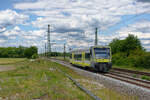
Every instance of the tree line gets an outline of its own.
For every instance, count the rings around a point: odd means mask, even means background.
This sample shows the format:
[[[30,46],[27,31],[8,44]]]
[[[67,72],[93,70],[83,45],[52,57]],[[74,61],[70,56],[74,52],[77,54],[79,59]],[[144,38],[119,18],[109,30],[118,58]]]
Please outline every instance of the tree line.
[[[116,65],[130,66],[139,67],[150,68],[150,52],[146,52],[146,51],[142,45],[140,41],[137,37],[138,36],[136,36],[129,34],[128,37],[122,40],[118,39],[117,38],[112,40],[112,42],[108,45],[111,47],[112,51],[112,63]]]
[[[37,58],[38,56],[38,48],[34,46],[28,47],[18,46],[20,47],[0,47],[0,58]]]

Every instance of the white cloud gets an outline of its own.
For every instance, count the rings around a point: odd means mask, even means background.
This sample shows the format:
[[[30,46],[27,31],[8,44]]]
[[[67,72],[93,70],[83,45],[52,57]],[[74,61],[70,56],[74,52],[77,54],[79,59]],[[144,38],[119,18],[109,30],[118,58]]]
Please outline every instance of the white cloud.
[[[94,28],[97,27],[101,30],[107,30],[109,27],[114,25],[119,22],[124,15],[135,15],[146,13],[150,13],[150,3],[144,3],[138,2],[135,0],[119,0],[121,1],[115,0],[36,0],[38,1],[30,2],[24,2],[16,3],[14,6],[15,9],[19,9],[23,11],[25,12],[23,13],[39,16],[38,18],[29,24],[39,28],[41,29],[39,30],[31,31],[27,32],[24,36],[24,38],[29,39],[36,39],[39,37],[45,37],[42,39],[46,39],[44,33],[46,33],[48,23],[49,25],[50,23],[52,32],[51,35],[52,41],[65,42],[70,46],[75,47],[86,47],[91,45],[94,44]],[[129,32],[131,34],[137,35],[141,40],[143,39],[147,39],[150,37],[149,34],[150,25],[149,22],[145,21],[130,25],[126,28],[123,28],[120,30],[115,34],[109,34],[108,36],[104,35],[100,35],[99,38],[99,43],[102,44],[107,44],[114,38],[118,38],[123,39],[128,36]],[[144,44],[148,44],[147,40],[143,40],[142,43]],[[80,34],[83,33],[86,32],[85,34]]]
[[[0,39],[0,43],[3,43],[7,41],[3,39]]]
[[[0,27],[0,32],[3,32],[7,29],[5,27]]]
[[[27,21],[28,17],[29,16],[22,14],[20,14],[15,11],[9,9],[5,10],[0,11],[0,27],[6,28],[5,27],[14,25],[19,24],[23,24],[26,19]]]
[[[133,24],[131,24],[126,27],[124,27],[119,30],[118,31],[121,37],[122,36],[127,36],[128,34],[132,34],[138,36],[138,37],[143,39],[150,38],[150,21],[146,20],[142,20]]]
[[[39,36],[44,37],[44,36],[46,32],[46,30],[32,30],[34,31],[29,31],[31,34],[35,36]]]
[[[18,31],[22,30],[17,26],[16,27],[15,25],[14,30]]]
[[[117,35],[122,39],[123,39],[129,35],[127,34],[132,34],[138,37],[141,41],[141,42],[146,49],[150,48],[150,21],[146,20],[142,20],[133,24],[131,24],[126,27],[121,28],[118,32],[119,33],[115,35]]]
[[[21,34],[22,33],[19,27],[17,26],[16,25],[13,29],[7,30],[4,32],[3,31],[3,35],[8,37],[12,35],[16,35],[16,36]]]
[[[18,3],[13,6],[17,9],[25,10],[25,12],[30,14],[34,14],[38,16],[43,16],[43,18],[38,19],[31,23],[36,27],[44,28],[48,23],[49,23],[53,25],[57,25],[59,27],[60,24],[62,26],[67,24],[70,28],[75,27],[80,27],[87,30],[87,27],[96,27],[96,26],[100,28],[107,29],[108,27],[113,25],[120,21],[120,19],[122,15],[137,14],[143,13],[145,12],[150,13],[150,8],[149,10],[148,4],[144,4],[137,2],[134,0],[120,0],[118,3],[118,0],[81,0],[77,0],[73,1],[69,0],[48,0],[38,0],[35,2],[28,2]]]
[[[14,6],[16,9],[20,9],[24,10],[27,9],[25,10],[32,9],[40,9],[45,7],[48,6],[48,3],[44,2],[42,0],[38,2],[31,2],[33,3],[28,2],[15,4]]]

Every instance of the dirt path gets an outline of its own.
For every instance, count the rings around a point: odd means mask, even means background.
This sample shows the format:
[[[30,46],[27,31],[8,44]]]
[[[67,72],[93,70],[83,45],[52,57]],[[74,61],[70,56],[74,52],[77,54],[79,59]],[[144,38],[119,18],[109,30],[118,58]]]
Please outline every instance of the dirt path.
[[[8,65],[0,65],[0,72],[5,71],[16,69],[12,66]]]

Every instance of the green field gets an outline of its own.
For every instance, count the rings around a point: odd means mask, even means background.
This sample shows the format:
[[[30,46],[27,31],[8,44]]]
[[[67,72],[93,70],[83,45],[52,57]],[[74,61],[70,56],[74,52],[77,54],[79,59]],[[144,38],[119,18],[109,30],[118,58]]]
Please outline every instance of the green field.
[[[25,61],[27,59],[25,58],[0,58],[0,65],[5,64],[17,63],[18,62]]]
[[[47,100],[92,100],[91,97],[90,97],[77,87],[74,84],[74,83],[61,73],[57,70],[59,69],[67,73],[77,80],[86,80],[85,82],[81,81],[79,81],[81,84],[90,90],[104,100],[135,100],[134,96],[129,96],[116,92],[113,90],[105,88],[99,88],[99,86],[95,85],[92,84],[93,80],[91,79],[86,78],[79,75],[70,69],[67,68],[59,64],[52,62],[40,59],[39,59],[35,61],[26,60],[23,62],[14,63],[9,65],[15,66],[15,69],[10,71],[0,72],[0,98],[4,99],[13,100],[32,100],[36,99]],[[94,87],[92,86],[96,87],[98,88],[92,88]]]

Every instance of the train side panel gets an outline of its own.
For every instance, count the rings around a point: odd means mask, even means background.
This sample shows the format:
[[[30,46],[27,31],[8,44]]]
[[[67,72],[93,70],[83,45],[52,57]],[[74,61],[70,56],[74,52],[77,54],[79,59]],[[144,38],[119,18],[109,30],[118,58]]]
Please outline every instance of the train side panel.
[[[70,63],[75,64],[73,65],[77,65],[83,67],[90,67],[90,62],[86,61],[85,56],[85,52],[82,52],[81,54],[81,58],[80,59],[82,60],[77,60],[75,57],[75,53],[72,53],[72,58],[70,59]]]

